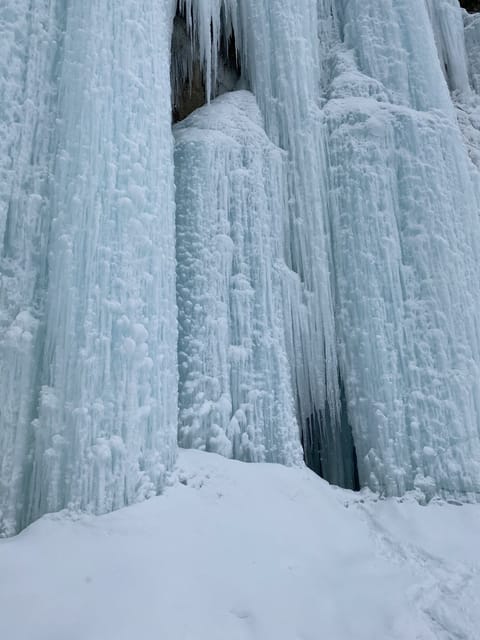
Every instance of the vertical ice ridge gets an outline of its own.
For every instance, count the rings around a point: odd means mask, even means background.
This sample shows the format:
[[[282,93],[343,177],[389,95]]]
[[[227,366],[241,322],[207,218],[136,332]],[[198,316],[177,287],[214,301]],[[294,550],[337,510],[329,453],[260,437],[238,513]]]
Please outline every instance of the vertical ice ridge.
[[[440,72],[436,50],[433,44],[433,32],[425,3],[414,0],[386,0],[379,2],[372,0],[339,0],[336,4],[341,28],[343,44],[353,50],[358,68],[367,76],[381,82],[391,103],[407,105],[418,110],[426,110],[434,108],[445,110],[452,109],[444,82],[439,81]]]
[[[69,6],[61,76],[59,80],[59,121],[56,148],[54,218],[52,228],[45,344],[32,495],[32,516],[70,504],[103,513],[160,490],[164,472],[174,459],[176,432],[176,386],[174,276],[174,238],[171,135],[169,125],[169,72],[163,61],[169,56],[170,25],[161,4],[128,2],[106,12],[100,1]]]
[[[0,533],[13,533],[22,522],[26,506],[31,466],[31,448],[34,435],[31,421],[35,417],[39,368],[42,346],[48,234],[48,201],[51,185],[50,131],[54,122],[55,88],[54,84],[55,58],[52,42],[61,39],[55,8],[46,1],[8,3],[0,9],[0,57],[3,63],[0,78],[0,137],[2,144],[0,159],[0,345]]]
[[[480,487],[479,378],[480,353],[478,276],[480,243],[478,174],[473,171],[461,138],[433,38],[434,28],[439,42],[438,28],[424,9],[407,0],[399,2],[363,3],[359,21],[360,2],[341,3],[345,47],[353,48],[355,65],[334,79],[330,99],[325,108],[328,137],[329,190],[336,300],[336,321],[340,360],[357,450],[361,481],[391,495],[416,487],[429,496],[436,492],[478,495]],[[446,53],[455,81],[449,80],[452,87],[464,82],[465,63],[458,43]],[[460,10],[451,3],[443,3],[449,11]],[[345,66],[345,52],[340,48],[337,53]],[[394,70],[378,65],[384,59]],[[362,19],[365,9],[370,19]]]
[[[246,92],[235,92],[226,95],[197,111],[176,127],[177,274],[179,315],[180,421],[180,441],[181,445],[205,449],[246,461],[266,461],[290,464],[300,461],[300,446],[285,346],[284,324],[281,306],[282,283],[287,270],[282,258],[282,211],[285,193],[282,153],[268,139],[261,127],[260,116],[253,96]]]
[[[436,39],[439,58],[450,89],[452,94],[452,99],[457,111],[457,117],[471,160],[476,167],[480,169],[480,84],[479,80],[480,22],[478,14],[471,15],[461,9],[456,0],[444,0],[434,3],[430,0],[428,4]]]
[[[7,33],[14,32],[6,68],[1,87],[11,111],[1,121],[11,135],[15,163],[2,174],[2,213],[8,209],[9,220],[3,242],[1,304],[2,398],[0,413],[1,484],[0,489],[0,529],[10,534],[41,514],[69,506],[103,513],[159,491],[176,452],[177,398],[173,167],[169,72],[171,9],[168,3],[125,1],[113,7],[98,1],[86,3],[10,3],[0,17]]]
[[[329,272],[328,247],[324,217],[325,194],[323,158],[322,154],[323,140],[320,124],[319,93],[321,61],[319,46],[319,16],[316,3],[304,1],[290,5],[275,0],[270,3],[245,2],[242,40],[245,44],[246,72],[261,109],[267,132],[273,141],[288,152],[288,207],[284,212],[286,264],[298,275],[289,279],[289,290],[284,294],[288,352],[292,368],[298,418],[304,433],[309,422],[314,421],[323,434],[337,432],[339,421],[339,389]],[[333,481],[342,483],[342,456],[332,456],[332,465],[328,460],[328,447],[315,451],[316,467],[323,466],[323,472]]]

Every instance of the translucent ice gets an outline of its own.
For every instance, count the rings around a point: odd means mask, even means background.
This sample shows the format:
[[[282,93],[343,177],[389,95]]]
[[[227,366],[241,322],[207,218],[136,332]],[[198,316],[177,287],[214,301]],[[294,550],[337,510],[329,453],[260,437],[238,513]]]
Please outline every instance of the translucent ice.
[[[165,470],[175,458],[177,401],[175,276],[174,262],[173,147],[170,126],[170,81],[168,63],[170,52],[171,8],[163,2],[126,0],[114,7],[99,1],[80,3],[9,2],[0,11],[2,59],[1,90],[2,161],[0,223],[4,240],[1,270],[0,369],[0,530],[9,533],[43,513],[68,506],[105,512],[160,490]]]

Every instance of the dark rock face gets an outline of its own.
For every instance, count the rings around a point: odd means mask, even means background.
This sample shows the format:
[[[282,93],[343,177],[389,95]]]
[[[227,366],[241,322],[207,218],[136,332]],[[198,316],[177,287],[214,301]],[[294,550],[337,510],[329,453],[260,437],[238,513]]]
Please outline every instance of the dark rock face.
[[[226,92],[234,90],[241,76],[240,58],[237,52],[234,33],[222,34],[216,67],[216,78],[209,97],[206,93],[205,70],[202,68],[198,43],[188,29],[186,19],[178,11],[174,19],[171,48],[172,123],[180,121],[207,102],[207,97],[214,98]]]
[[[172,119],[174,123],[183,119],[195,110],[205,104],[207,100],[204,79],[198,55],[198,47],[195,47],[187,30],[187,25],[184,16],[177,14],[174,20],[171,50],[171,73],[172,95]]]
[[[193,65],[191,76],[183,83],[179,92],[175,97],[172,107],[172,122],[175,123],[181,121],[194,111],[205,104],[207,101],[203,74],[199,62],[195,61]]]
[[[471,13],[480,12],[480,0],[460,0],[460,3],[461,7]]]

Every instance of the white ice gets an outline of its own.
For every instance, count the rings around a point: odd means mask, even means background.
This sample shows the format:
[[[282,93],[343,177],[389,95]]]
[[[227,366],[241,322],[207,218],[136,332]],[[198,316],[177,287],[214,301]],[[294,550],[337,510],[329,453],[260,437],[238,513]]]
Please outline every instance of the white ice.
[[[14,0],[0,8],[2,58],[0,80],[2,142],[0,192],[0,231],[3,242],[0,276],[0,532],[11,533],[43,513],[71,506],[103,513],[161,490],[165,469],[171,465],[176,453],[177,400],[173,161],[173,142],[170,125],[170,77],[169,72],[171,9],[163,2],[126,0],[114,8],[99,1],[84,3],[18,3]]]
[[[177,245],[177,298],[179,310],[179,441],[182,446],[204,449],[245,461],[294,463],[301,460],[298,426],[294,414],[294,401],[285,343],[285,321],[282,311],[282,291],[290,276],[283,260],[283,223],[281,214],[286,205],[284,156],[269,140],[264,132],[254,96],[246,91],[235,91],[224,95],[175,126],[175,160]]]

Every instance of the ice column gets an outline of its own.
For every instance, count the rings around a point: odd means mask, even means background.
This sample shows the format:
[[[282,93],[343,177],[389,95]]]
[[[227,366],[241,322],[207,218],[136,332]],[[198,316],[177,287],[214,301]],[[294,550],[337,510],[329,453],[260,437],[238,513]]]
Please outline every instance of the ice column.
[[[1,339],[9,350],[8,371],[2,373],[2,402],[0,432],[8,437],[1,447],[3,459],[0,501],[8,533],[44,513],[70,506],[102,513],[160,491],[166,467],[171,466],[176,450],[177,404],[173,165],[169,66],[172,16],[170,3],[127,0],[109,7],[99,0],[86,3],[57,3],[52,9],[59,33],[48,32],[48,3],[33,3],[32,8],[12,6],[5,12],[9,20],[18,12],[26,35],[25,51],[12,44],[12,61],[7,70],[14,78],[7,87],[13,91],[19,83],[22,119],[28,122],[31,107],[33,122],[12,145],[17,163],[28,178],[15,188],[18,172],[10,172],[13,189],[7,185],[7,231],[4,252],[9,257],[2,277],[16,278],[10,289],[22,289],[24,298],[10,304]],[[56,99],[45,108],[50,84],[53,63]],[[48,129],[42,122],[42,109],[47,112]],[[20,405],[21,419],[13,412]],[[45,275],[42,261],[49,259]]]
[[[468,61],[463,32],[464,26],[462,12],[459,6],[458,0],[427,0],[427,5],[436,41],[438,52],[445,76],[452,91],[464,92],[469,90]]]
[[[179,313],[180,441],[181,445],[205,449],[242,460],[294,463],[301,459],[298,428],[294,415],[294,404],[285,344],[284,318],[282,312],[282,284],[288,276],[282,253],[282,214],[286,200],[283,153],[266,138],[254,97],[245,90],[227,94],[195,112],[175,128],[176,148],[175,152],[177,220],[177,285]]]
[[[465,26],[465,43],[469,66],[469,70],[472,87],[477,94],[480,94],[480,15],[478,14],[468,16],[464,14]]]
[[[42,1],[27,2],[19,1],[4,3],[0,9],[0,350],[0,535],[14,533],[22,520],[27,506],[32,460],[33,432],[31,422],[35,418],[36,406],[35,390],[39,374],[42,347],[48,232],[50,221],[50,177],[53,164],[50,135],[55,121],[55,41],[61,42],[61,33],[54,7]]]
[[[479,291],[480,239],[478,175],[469,161],[439,62],[425,5],[408,0],[372,2],[339,2],[338,17],[344,45],[336,50],[336,73],[325,110],[328,141],[330,214],[336,299],[335,311],[340,364],[357,451],[361,481],[388,494],[399,494],[416,486],[428,496],[435,493],[479,495],[480,487],[480,298]]]
[[[330,284],[330,248],[327,225],[327,175],[325,167],[325,137],[321,125],[322,87],[328,83],[329,63],[326,52],[334,27],[333,0],[300,0],[294,3],[283,0],[207,0],[199,2],[189,1],[205,66],[216,58],[212,51],[221,39],[222,22],[219,16],[224,15],[226,27],[234,30],[243,73],[258,102],[269,138],[286,152],[287,205],[281,214],[284,228],[284,257],[290,269],[282,294],[288,357],[291,365],[297,416],[300,426],[308,464],[334,482],[353,487],[354,454],[348,421],[344,408],[337,360],[332,290]]]

